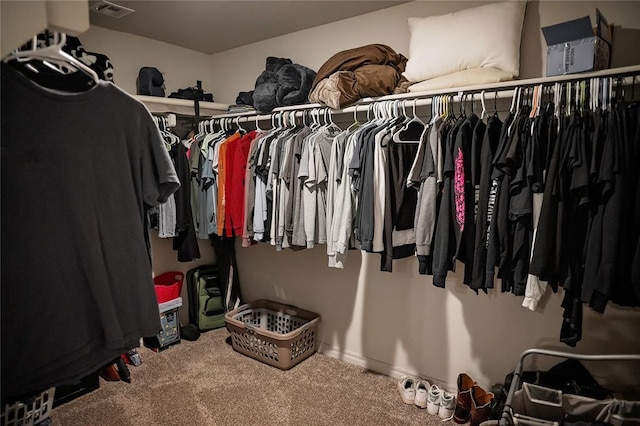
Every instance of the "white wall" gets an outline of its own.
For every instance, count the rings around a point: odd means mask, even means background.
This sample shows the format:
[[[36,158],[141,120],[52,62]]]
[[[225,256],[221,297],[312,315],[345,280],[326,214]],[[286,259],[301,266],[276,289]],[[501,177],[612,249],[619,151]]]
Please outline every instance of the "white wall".
[[[237,249],[243,294],[248,301],[264,298],[290,303],[322,314],[320,341],[323,352],[390,375],[412,374],[426,377],[455,390],[455,379],[460,372],[467,372],[483,386],[502,381],[505,374],[514,368],[519,354],[525,349],[534,347],[570,349],[557,341],[562,318],[561,294],[547,294],[537,312],[531,312],[521,307],[521,298],[497,291],[476,295],[461,283],[461,268],[449,277],[446,290],[433,287],[430,277],[417,275],[417,262],[413,259],[395,261],[393,273],[380,272],[378,255],[351,252],[345,270],[328,269],[324,246],[300,252],[277,252],[269,245]],[[256,77],[263,71],[266,56],[289,57],[295,62],[317,70],[334,52],[371,43],[384,43],[407,56],[409,36],[405,20],[411,16],[425,16],[476,6],[482,2],[454,2],[418,1],[331,24],[264,41],[209,57],[175,46],[95,27],[80,37],[86,48],[108,54],[115,64],[118,84],[135,94],[135,78],[141,66],[156,66],[166,74],[168,91],[191,85],[197,79],[203,80],[205,89],[211,91],[219,102],[233,103],[239,91],[252,90]],[[593,20],[596,6],[600,8],[611,22],[623,28],[616,32],[624,46],[635,47],[625,51],[613,49],[613,66],[639,64],[640,2],[532,2],[528,7],[522,45],[521,78],[535,77],[544,75],[544,44],[539,27],[590,14]],[[576,350],[583,353],[640,352],[640,312],[611,305],[603,316],[585,309],[583,340]],[[198,263],[178,264],[168,241],[153,239],[155,273],[177,268],[184,271]]]
[[[1,41],[0,56],[4,56],[30,40],[33,34],[37,34],[46,29],[63,32],[69,35],[77,35],[89,29],[89,13],[87,0],[63,1],[52,0],[44,1],[12,1],[4,0],[0,2],[1,26]]]
[[[252,90],[256,79],[264,69],[266,56],[287,57],[298,63],[316,70],[332,55],[342,50],[372,43],[382,43],[407,56],[409,43],[407,17],[436,15],[488,3],[480,1],[416,1],[398,6],[260,42],[212,55],[207,55],[177,46],[138,36],[93,26],[79,37],[86,49],[106,54],[114,64],[116,83],[129,93],[136,94],[135,82],[140,68],[144,66],[156,66],[164,75],[167,95],[176,89],[195,85],[196,80],[202,80],[204,89],[213,94],[217,102],[233,104],[239,92]],[[544,76],[544,54],[545,44],[540,27],[587,15],[595,22],[595,8],[599,7],[612,24],[616,24],[612,67],[640,63],[640,51],[634,47],[640,39],[640,2],[616,1],[587,2],[583,1],[545,1],[530,3],[527,7],[522,45],[520,79]]]
[[[461,266],[456,274],[450,274],[446,290],[433,287],[430,277],[417,274],[417,262],[413,259],[395,261],[393,273],[379,272],[379,256],[352,252],[345,270],[328,269],[324,246],[300,252],[276,252],[271,246],[260,245],[237,249],[243,293],[247,300],[265,298],[293,304],[322,314],[320,331],[321,351],[393,376],[408,374],[424,376],[454,390],[456,377],[461,372],[467,372],[483,386],[499,382],[515,367],[519,355],[523,350],[536,347],[572,350],[558,340],[562,317],[561,294],[547,294],[537,312],[531,312],[521,307],[522,298],[496,291],[477,295],[461,283]],[[266,56],[289,57],[295,62],[317,70],[332,54],[345,49],[371,43],[384,43],[407,56],[409,36],[405,20],[410,16],[427,16],[478,5],[478,2],[449,2],[419,1],[257,43],[214,55],[214,93],[221,102],[233,103],[238,92],[252,89],[255,79],[263,69]],[[599,7],[610,21],[630,32],[636,43],[640,32],[640,2],[534,2],[528,6],[522,52],[521,78],[544,76],[544,43],[539,27],[590,14],[594,23],[595,8]],[[583,340],[576,349],[583,353],[640,352],[640,311],[609,306],[604,316],[585,309]],[[616,65],[640,64],[637,53],[624,56],[620,50]]]
[[[196,85],[196,80],[202,80],[204,90],[211,93],[214,86],[214,73],[211,56],[163,42],[100,27],[93,26],[79,37],[86,50],[105,54],[109,57],[114,67],[114,77],[115,83],[130,94],[136,94],[136,81],[140,68],[146,66],[155,67],[163,73],[165,82],[165,96],[178,89]]]
[[[219,102],[234,104],[238,92],[252,90],[256,79],[265,68],[266,56],[285,57],[317,71],[327,59],[339,51],[372,43],[382,43],[409,57],[409,33],[406,18],[437,15],[489,3],[480,1],[415,1],[398,6],[274,38],[213,55],[213,64],[216,78],[213,88],[214,94]],[[621,47],[628,48],[624,56],[621,48],[616,52],[618,41],[614,41],[612,67],[640,63],[640,53],[633,43],[640,41],[640,1],[602,1],[598,2],[580,1],[537,1],[528,3],[522,42],[522,52],[520,78],[530,78],[544,76],[546,63],[544,59],[545,44],[540,27],[554,24],[588,15],[595,26],[595,8],[600,8],[609,21],[624,30],[619,34]]]
[[[497,291],[477,295],[462,283],[462,264],[449,276],[445,290],[433,287],[431,277],[418,275],[416,259],[396,260],[393,273],[379,272],[379,255],[351,252],[345,270],[328,269],[323,246],[300,252],[275,252],[272,246],[260,245],[248,248],[237,248],[243,294],[248,301],[264,298],[294,304],[322,315],[319,340],[322,344],[321,351],[338,358],[396,377],[406,374],[420,375],[455,390],[455,379],[460,372],[467,372],[481,384],[487,385],[504,380],[504,375],[514,368],[520,352],[530,348],[541,348],[574,351],[557,340],[562,320],[561,293],[548,292],[536,313],[521,307],[522,298]],[[640,312],[610,305],[603,316],[585,309],[583,340],[576,349],[581,353],[640,352]]]
[[[152,249],[152,263],[154,276],[170,271],[178,271],[183,273],[185,277],[188,270],[204,264],[215,264],[216,260],[215,253],[209,240],[198,240],[198,244],[201,257],[199,259],[189,262],[178,262],[177,257],[177,251],[173,250],[173,246],[172,239],[158,238],[157,233],[152,231],[150,237]],[[181,293],[183,304],[179,310],[179,317],[181,324],[185,325],[189,323],[188,310],[188,293],[185,279]]]

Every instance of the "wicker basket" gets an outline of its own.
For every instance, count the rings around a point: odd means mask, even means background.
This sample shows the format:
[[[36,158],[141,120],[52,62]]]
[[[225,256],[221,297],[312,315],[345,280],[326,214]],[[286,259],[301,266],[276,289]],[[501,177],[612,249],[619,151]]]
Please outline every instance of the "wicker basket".
[[[318,314],[292,306],[266,300],[259,300],[255,302],[243,305],[225,314],[227,328],[232,338],[232,346],[236,351],[275,367],[286,370],[291,368],[315,353],[317,344],[317,327],[321,319]]]

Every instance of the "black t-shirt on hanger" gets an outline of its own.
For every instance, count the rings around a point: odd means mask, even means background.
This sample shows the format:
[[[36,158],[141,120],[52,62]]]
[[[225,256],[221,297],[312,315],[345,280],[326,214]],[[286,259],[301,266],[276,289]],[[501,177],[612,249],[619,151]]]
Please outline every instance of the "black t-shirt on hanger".
[[[101,82],[85,92],[66,93],[39,86],[11,68],[2,65],[1,163],[2,226],[2,397],[6,398],[40,391],[49,387],[73,382],[95,371],[127,350],[138,345],[141,337],[156,335],[160,329],[159,312],[153,285],[145,224],[145,209],[165,201],[180,185],[159,132],[145,106],[111,83]]]

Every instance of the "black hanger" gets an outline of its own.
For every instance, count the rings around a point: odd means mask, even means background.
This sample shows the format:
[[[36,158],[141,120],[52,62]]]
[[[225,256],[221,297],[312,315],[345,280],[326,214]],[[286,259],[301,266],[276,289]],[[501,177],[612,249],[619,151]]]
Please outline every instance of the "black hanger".
[[[624,101],[624,91],[622,87],[621,80],[621,78],[616,78],[614,81],[615,86],[614,93],[615,93],[614,98],[617,101]]]
[[[400,131],[396,132],[393,137],[394,142],[399,143],[419,143],[426,125],[417,115],[416,107],[417,99],[414,99],[413,112],[413,118],[406,122]]]
[[[475,97],[475,93],[471,93],[471,114],[474,115],[475,115],[474,108]]]
[[[635,95],[635,83],[636,75],[633,75],[632,78],[632,84],[630,100],[629,105],[630,109],[632,107],[636,107],[639,102]]]

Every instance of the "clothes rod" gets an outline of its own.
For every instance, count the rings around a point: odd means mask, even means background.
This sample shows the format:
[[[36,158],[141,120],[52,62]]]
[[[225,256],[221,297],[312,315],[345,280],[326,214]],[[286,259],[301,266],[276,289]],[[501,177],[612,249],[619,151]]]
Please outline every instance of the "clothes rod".
[[[377,100],[368,104],[357,104],[338,110],[332,109],[324,105],[303,108],[306,110],[313,109],[329,110],[332,115],[361,112],[366,113],[374,103],[391,102],[398,101],[404,104],[406,108],[418,107],[431,105],[433,101],[433,97],[429,98],[418,98],[387,100]],[[305,112],[298,109],[293,109],[276,111],[269,114],[259,115],[229,116],[216,116],[211,119],[227,119],[231,122],[241,122],[239,123],[271,120],[275,116],[284,115],[294,113],[296,117],[302,117]],[[494,99],[509,99],[513,97],[515,90],[507,90],[505,91],[493,92],[485,94],[485,103],[494,102]],[[450,97],[453,102],[459,102],[466,96],[465,102],[471,102],[472,100],[468,95],[468,93],[464,92]],[[474,102],[480,101],[480,96],[472,98]]]
[[[509,81],[489,84],[443,89],[421,92],[411,92],[393,95],[388,95],[376,98],[363,98],[351,106],[341,109],[331,109],[332,114],[338,114],[354,112],[356,108],[366,110],[367,105],[377,102],[398,100],[408,102],[417,99],[417,106],[430,105],[431,99],[436,96],[451,95],[455,103],[460,100],[460,93],[468,95],[479,94],[484,90],[488,100],[492,98],[496,92],[499,97],[512,96],[516,88],[528,87],[540,85],[551,85],[557,83],[569,83],[597,78],[623,78],[623,85],[631,85],[635,76],[640,75],[640,65],[631,66],[578,74],[571,74],[558,76]],[[255,112],[245,112],[241,113],[216,115],[211,117],[215,119],[240,117],[241,122],[271,119],[272,115],[283,112],[294,111],[301,113],[301,110],[310,109],[326,109],[330,107],[322,104],[305,104],[286,107],[277,107],[270,113],[266,115]]]

